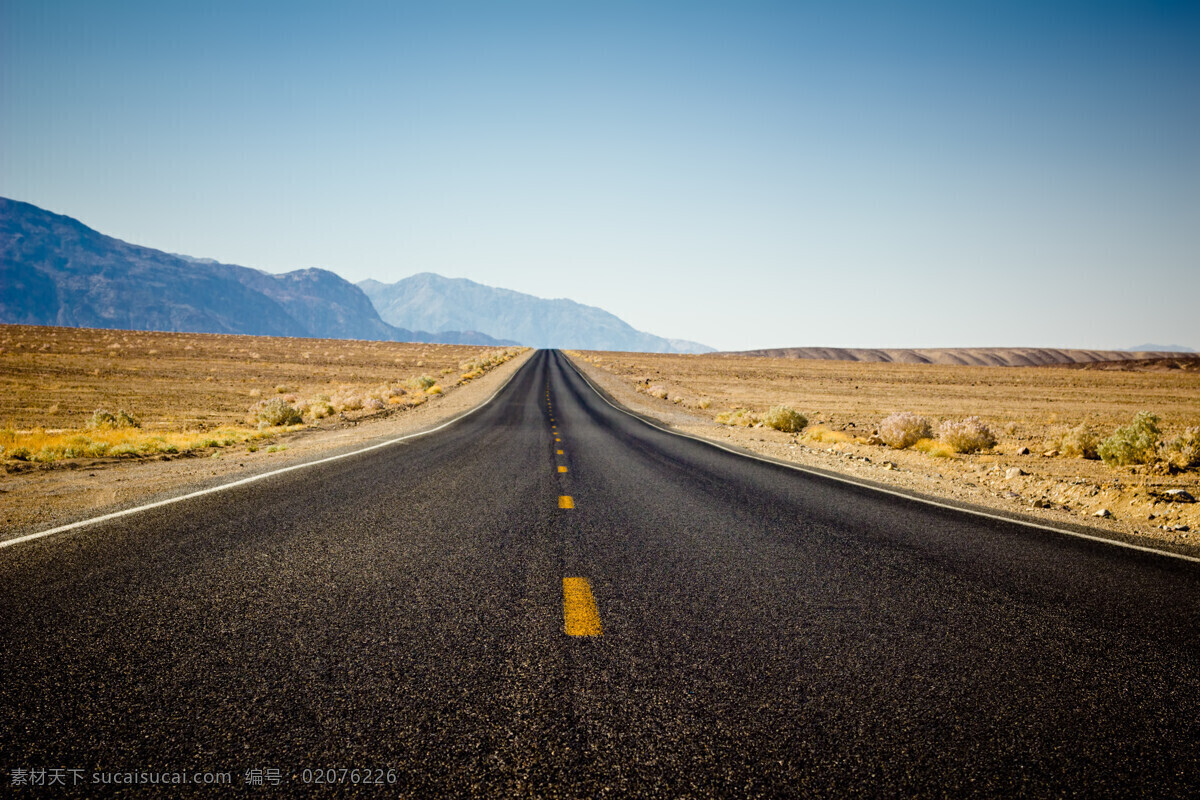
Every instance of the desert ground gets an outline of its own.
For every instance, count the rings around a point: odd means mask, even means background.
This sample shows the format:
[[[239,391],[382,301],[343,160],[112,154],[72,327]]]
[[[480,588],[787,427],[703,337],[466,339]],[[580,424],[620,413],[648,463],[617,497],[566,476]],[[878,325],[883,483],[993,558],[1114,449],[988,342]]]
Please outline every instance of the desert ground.
[[[125,331],[4,325],[0,329],[0,524],[5,534],[22,533],[136,504],[204,484],[288,464],[367,441],[428,428],[485,400],[532,352],[516,348],[497,350],[472,346]],[[255,417],[251,410],[273,402],[294,408],[300,419],[272,426]],[[141,427],[91,427],[95,410],[126,411]]]
[[[1095,459],[1066,455],[1062,438],[1083,424],[1104,438],[1145,410],[1158,415],[1164,441],[1200,424],[1200,374],[1187,359],[1155,359],[1123,365],[1097,364],[1089,368],[969,366],[862,362],[721,355],[668,355],[573,351],[569,354],[590,378],[631,409],[663,421],[678,430],[783,459],[933,496],[1106,531],[1177,549],[1200,548],[1200,505],[1185,498],[1200,498],[1200,471],[1161,464],[1114,467]],[[913,412],[936,423],[978,415],[997,437],[996,446],[977,453],[954,453],[932,441],[923,450],[890,448],[873,437],[884,417],[896,412]],[[787,433],[754,423],[755,416],[782,404],[806,415],[809,424],[799,433]]]

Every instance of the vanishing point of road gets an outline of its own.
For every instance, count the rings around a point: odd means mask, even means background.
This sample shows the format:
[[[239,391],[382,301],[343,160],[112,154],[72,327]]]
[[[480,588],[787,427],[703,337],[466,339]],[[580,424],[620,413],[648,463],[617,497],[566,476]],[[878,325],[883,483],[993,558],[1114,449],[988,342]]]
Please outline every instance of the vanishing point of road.
[[[361,795],[427,797],[1195,796],[1200,789],[1200,564],[942,508],[745,457],[656,429],[607,403],[556,351],[540,351],[488,404],[442,430],[379,449],[0,549],[0,779],[6,791],[20,770],[145,771],[229,771],[236,791],[267,797]],[[304,783],[328,769],[386,771],[384,784]]]

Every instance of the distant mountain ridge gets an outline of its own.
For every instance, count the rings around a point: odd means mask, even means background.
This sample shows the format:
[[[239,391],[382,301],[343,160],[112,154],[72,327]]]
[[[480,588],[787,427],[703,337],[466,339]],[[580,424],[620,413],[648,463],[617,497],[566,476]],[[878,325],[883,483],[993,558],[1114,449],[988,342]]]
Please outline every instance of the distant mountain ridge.
[[[363,291],[331,271],[305,268],[279,275],[235,265],[171,254],[105,236],[74,219],[6,198],[0,200],[0,323],[301,337],[435,342],[489,345],[512,344],[472,331],[445,331],[434,334],[400,328],[384,323]]]
[[[543,348],[568,348],[669,353],[711,353],[714,349],[692,341],[670,339],[639,331],[607,311],[566,299],[545,299],[515,291],[487,286],[465,279],[451,279],[432,273],[419,273],[390,285],[369,279],[358,284],[371,299],[383,320],[393,325],[417,327],[434,331],[468,327],[492,335],[515,339],[529,346]]]
[[[947,348],[879,349],[805,347],[801,348],[778,348],[717,353],[721,356],[748,356],[892,363],[988,366],[1042,366],[1124,361],[1168,357],[1173,353],[1162,351],[1116,351],[1048,348]]]
[[[1126,349],[1132,352],[1160,352],[1183,353],[1193,353],[1198,352],[1192,348],[1179,345],[1166,345],[1144,344]]]

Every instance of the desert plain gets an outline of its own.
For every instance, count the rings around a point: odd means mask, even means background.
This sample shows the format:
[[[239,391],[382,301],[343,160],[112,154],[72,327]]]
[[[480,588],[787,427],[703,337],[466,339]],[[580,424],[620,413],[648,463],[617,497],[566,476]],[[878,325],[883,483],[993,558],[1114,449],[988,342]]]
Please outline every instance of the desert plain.
[[[0,532],[21,534],[176,494],[189,489],[351,448],[362,442],[428,428],[481,402],[528,357],[529,350],[483,348],[476,346],[1,325],[0,336]],[[270,425],[255,417],[255,410],[269,403],[286,404],[300,416],[287,424]],[[140,427],[110,429],[93,426],[95,411],[126,412]]]

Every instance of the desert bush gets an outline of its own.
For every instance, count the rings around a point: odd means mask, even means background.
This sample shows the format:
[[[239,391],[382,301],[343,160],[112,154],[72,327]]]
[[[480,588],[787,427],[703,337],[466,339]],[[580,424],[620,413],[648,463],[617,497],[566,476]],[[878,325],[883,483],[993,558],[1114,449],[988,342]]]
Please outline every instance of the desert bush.
[[[302,423],[302,417],[299,411],[285,400],[277,398],[256,403],[250,409],[250,421],[261,426],[277,426],[297,424]]]
[[[430,395],[440,395],[444,393],[443,389],[440,385],[434,384],[426,389],[426,393]]]
[[[899,412],[890,415],[881,421],[878,434],[885,444],[897,449],[903,449],[911,446],[921,439],[932,438],[932,430],[929,420],[925,418],[910,412]]]
[[[1110,466],[1119,466],[1150,463],[1155,460],[1161,431],[1158,426],[1159,419],[1157,415],[1144,411],[1138,413],[1131,424],[1117,429],[1114,434],[1099,444],[1098,452],[1104,463]]]
[[[808,425],[808,421],[806,417],[787,406],[774,406],[767,411],[762,418],[763,423],[768,427],[785,432],[798,432]]]
[[[436,385],[436,380],[432,377],[428,375],[424,375],[413,378],[410,383],[414,387],[421,390],[427,390],[435,385]]]
[[[938,428],[938,438],[959,453],[970,453],[992,448],[997,443],[994,435],[984,422],[978,416],[972,416],[959,421],[945,421]]]
[[[141,428],[140,422],[125,410],[121,409],[114,414],[104,409],[95,409],[87,425],[89,429]]]
[[[1084,422],[1074,428],[1067,430],[1047,441],[1048,449],[1057,450],[1064,455],[1070,457],[1081,457],[1087,459],[1095,459],[1099,458],[1098,448],[1100,443],[1100,436]]]
[[[653,397],[660,399],[667,399],[668,395],[668,392],[663,386],[655,385],[647,389],[646,393]]]
[[[1183,434],[1163,443],[1160,447],[1160,454],[1164,460],[1172,465],[1181,469],[1200,467],[1200,427],[1188,427]]]
[[[700,399],[697,404],[697,407],[701,409],[707,409],[711,407],[712,403],[710,398],[705,397]]]
[[[741,408],[726,412],[717,415],[716,420],[718,423],[730,426],[749,427],[757,424],[761,421],[758,416],[746,409]]]

